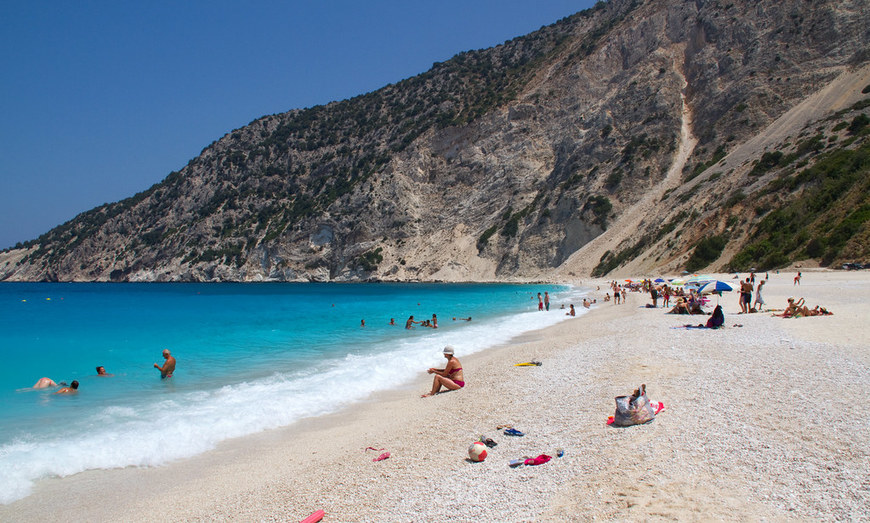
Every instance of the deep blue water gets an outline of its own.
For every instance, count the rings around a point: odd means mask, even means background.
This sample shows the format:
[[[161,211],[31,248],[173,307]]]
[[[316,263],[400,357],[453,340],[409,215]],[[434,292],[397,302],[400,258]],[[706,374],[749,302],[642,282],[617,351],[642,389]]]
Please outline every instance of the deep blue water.
[[[457,284],[32,284],[4,283],[0,285],[0,378],[0,504],[27,496],[34,480],[51,475],[63,476],[89,469],[160,464],[206,451],[223,440],[293,423],[299,419],[335,411],[376,391],[407,384],[427,368],[442,363],[441,347],[452,343],[460,356],[486,349],[522,333],[557,323],[566,318],[559,305],[582,301],[583,289],[549,285]],[[44,376],[63,382],[80,381],[79,392],[73,396],[53,395],[54,389],[33,390],[31,385]],[[173,378],[162,381],[153,363],[162,363],[161,351],[168,347],[179,362]],[[439,328],[403,329],[407,318],[429,319],[437,313]],[[536,294],[548,290],[551,296],[551,312],[538,313]],[[112,377],[96,377],[95,366],[104,365]],[[452,319],[471,316],[471,323]]]

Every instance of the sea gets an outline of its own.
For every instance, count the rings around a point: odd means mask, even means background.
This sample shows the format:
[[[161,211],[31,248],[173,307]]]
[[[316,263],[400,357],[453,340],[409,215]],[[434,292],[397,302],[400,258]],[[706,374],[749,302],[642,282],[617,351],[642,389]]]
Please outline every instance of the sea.
[[[430,367],[443,365],[442,347],[453,344],[459,358],[505,343],[526,332],[550,326],[569,318],[561,306],[579,305],[589,289],[571,286],[535,284],[291,283],[123,283],[0,283],[0,503],[6,504],[27,496],[39,478],[68,476],[85,470],[160,465],[208,451],[224,440],[289,425],[301,419],[335,412],[382,390],[407,387]],[[56,389],[32,389],[42,376],[64,383],[80,382],[75,395],[54,395]],[[154,364],[163,364],[162,349],[170,349],[178,365],[173,377],[163,380]],[[408,331],[404,325],[412,314],[415,320],[437,319],[438,329],[417,325]],[[550,292],[550,312],[538,312],[537,293]],[[103,365],[111,376],[98,377],[95,367]],[[473,370],[466,370],[466,380],[474,381]]]

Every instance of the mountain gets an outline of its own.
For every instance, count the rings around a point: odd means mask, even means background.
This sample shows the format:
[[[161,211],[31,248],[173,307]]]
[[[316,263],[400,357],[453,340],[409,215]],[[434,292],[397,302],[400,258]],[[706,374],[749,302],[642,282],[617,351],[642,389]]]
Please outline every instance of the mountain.
[[[97,207],[27,243],[0,253],[0,280],[95,281],[224,281],[497,280],[650,274],[664,271],[773,269],[809,257],[825,265],[867,259],[870,248],[870,155],[867,108],[870,103],[870,3],[866,0],[611,0],[489,49],[463,52],[422,74],[351,99],[259,118],[212,143],[184,167],[149,189],[123,201]]]

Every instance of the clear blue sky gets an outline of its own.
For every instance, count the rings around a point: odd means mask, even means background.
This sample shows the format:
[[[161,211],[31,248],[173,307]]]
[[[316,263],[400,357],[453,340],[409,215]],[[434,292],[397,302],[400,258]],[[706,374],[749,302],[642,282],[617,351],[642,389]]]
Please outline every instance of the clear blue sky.
[[[462,51],[491,47],[594,5],[595,0],[444,0],[425,2],[390,0],[350,1],[181,1],[158,0],[139,2],[78,0],[74,2],[1,0],[0,35],[0,249],[29,240],[97,205],[123,199],[147,188],[183,166],[211,142],[261,116],[352,97],[420,73]]]

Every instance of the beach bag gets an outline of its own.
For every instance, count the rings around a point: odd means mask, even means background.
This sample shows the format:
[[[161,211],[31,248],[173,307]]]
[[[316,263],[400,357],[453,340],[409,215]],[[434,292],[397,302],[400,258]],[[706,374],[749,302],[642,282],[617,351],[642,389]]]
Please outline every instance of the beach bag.
[[[643,424],[652,420],[655,416],[655,411],[648,398],[645,392],[645,384],[643,384],[629,396],[620,396],[615,398],[616,404],[616,409],[613,421],[613,425],[620,426],[627,426]]]

